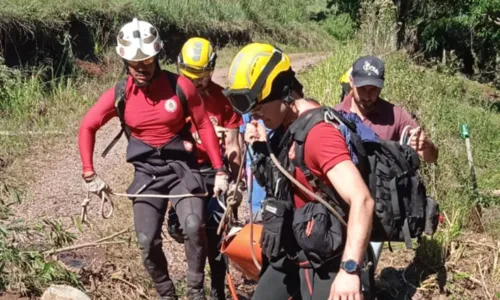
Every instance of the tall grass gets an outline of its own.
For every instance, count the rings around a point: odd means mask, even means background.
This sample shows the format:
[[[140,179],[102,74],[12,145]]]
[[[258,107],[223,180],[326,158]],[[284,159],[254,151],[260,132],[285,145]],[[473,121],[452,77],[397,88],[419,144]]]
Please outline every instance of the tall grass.
[[[149,21],[162,28],[175,27],[187,33],[242,32],[253,37],[264,37],[276,42],[293,44],[323,46],[327,45],[326,41],[331,41],[328,32],[311,20],[312,9],[318,4],[312,2],[293,0],[280,1],[276,0],[187,0],[183,1],[171,0],[144,0],[140,1],[120,0],[105,1],[99,0],[80,1],[76,0],[5,0],[7,4],[0,7],[0,25],[7,25],[15,21],[28,28],[41,24],[51,27],[60,28],[72,19],[80,20],[89,25],[95,26],[104,19],[113,20],[113,26],[118,27],[135,16]]]

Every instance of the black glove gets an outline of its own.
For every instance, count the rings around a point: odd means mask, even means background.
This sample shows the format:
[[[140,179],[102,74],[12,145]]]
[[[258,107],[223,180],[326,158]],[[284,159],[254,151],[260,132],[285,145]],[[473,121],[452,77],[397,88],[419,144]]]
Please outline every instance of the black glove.
[[[282,247],[282,237],[283,227],[290,227],[293,215],[293,204],[289,201],[279,201],[272,198],[268,198],[263,201],[262,208],[263,228],[260,243],[263,253],[271,260],[278,258],[278,256]]]

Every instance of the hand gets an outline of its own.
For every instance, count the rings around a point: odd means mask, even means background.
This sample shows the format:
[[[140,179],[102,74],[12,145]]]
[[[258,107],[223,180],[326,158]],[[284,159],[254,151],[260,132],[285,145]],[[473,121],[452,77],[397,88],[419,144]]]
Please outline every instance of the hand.
[[[102,192],[110,193],[110,188],[98,175],[94,173],[90,175],[84,173],[84,185],[87,191],[100,197]]]
[[[252,121],[252,122],[246,125],[244,139],[248,144],[252,144],[256,141],[260,141],[264,142],[267,138],[267,134],[265,129],[264,126],[256,121]]]
[[[412,138],[410,141],[410,146],[417,151],[420,151],[425,149],[429,147],[429,141],[425,133],[421,128],[420,126],[418,127],[413,129],[409,131],[410,136],[412,136]]]
[[[361,291],[361,287],[359,275],[355,274],[350,274],[346,272],[342,269],[340,269],[331,287],[330,294],[328,300],[363,300],[363,295]]]
[[[222,139],[224,134],[228,132],[228,129],[225,128],[220,126],[214,126],[214,129],[218,138],[221,139]]]
[[[217,198],[218,197],[226,192],[227,192],[229,186],[228,181],[228,175],[225,173],[224,173],[220,172],[222,173],[217,173],[215,177],[214,188],[214,194]]]
[[[228,193],[227,200],[228,205],[233,206],[233,208],[237,208],[241,204],[243,197],[243,193],[241,187],[241,183],[237,186],[234,185],[236,184],[232,184],[230,188]]]

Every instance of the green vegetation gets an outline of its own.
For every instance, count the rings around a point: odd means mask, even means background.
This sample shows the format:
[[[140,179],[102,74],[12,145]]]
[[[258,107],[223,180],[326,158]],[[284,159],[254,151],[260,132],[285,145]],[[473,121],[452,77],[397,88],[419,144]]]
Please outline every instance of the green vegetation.
[[[41,252],[28,249],[29,243],[39,243],[37,247],[49,249],[61,247],[72,243],[75,236],[63,230],[60,223],[56,221],[44,220],[39,224],[28,226],[24,224],[22,219],[15,218],[10,208],[20,202],[20,196],[17,190],[0,180],[0,291],[7,290],[14,290],[26,296],[40,296],[46,287],[54,282],[64,282],[79,287],[83,286],[75,274],[68,271],[56,262],[44,257]]]
[[[42,26],[48,28],[56,28],[64,32],[66,25],[73,21],[81,21],[89,27],[95,43],[106,42],[109,37],[109,30],[115,29],[135,16],[146,19],[166,31],[172,28],[188,34],[221,35],[226,35],[230,38],[247,40],[257,37],[265,38],[277,42],[307,46],[326,46],[330,40],[325,30],[312,19],[320,6],[326,6],[326,1],[307,1],[289,0],[285,1],[243,0],[236,1],[196,0],[179,1],[171,0],[149,0],[141,1],[119,0],[108,1],[96,0],[85,1],[67,0],[40,0],[36,1],[24,0],[7,0],[8,3],[0,8],[0,25],[20,24],[28,30],[32,29],[36,26]]]

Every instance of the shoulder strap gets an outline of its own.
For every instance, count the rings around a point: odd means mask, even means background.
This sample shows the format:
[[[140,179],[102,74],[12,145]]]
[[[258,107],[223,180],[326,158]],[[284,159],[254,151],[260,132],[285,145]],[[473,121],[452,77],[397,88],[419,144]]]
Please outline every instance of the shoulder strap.
[[[324,121],[325,111],[328,109],[325,107],[315,109],[311,110],[305,113],[301,116],[292,124],[290,128],[290,132],[295,142],[295,155],[294,164],[302,171],[306,178],[310,183],[314,181],[314,177],[310,171],[305,164],[304,157],[304,150],[305,142],[307,135],[312,128],[319,123]]]
[[[170,84],[172,88],[175,92],[178,97],[183,109],[184,113],[184,117],[187,118],[189,115],[187,99],[182,89],[178,83],[179,75],[177,75],[171,72],[164,70],[166,71],[164,71]]]
[[[124,118],[125,107],[126,97],[126,90],[127,78],[123,78],[115,85],[114,96],[115,102],[115,106],[121,125],[121,129],[119,133],[115,137],[106,148],[101,155],[104,159],[108,153],[114,146],[125,132],[127,139],[130,137],[130,128],[126,124]]]

